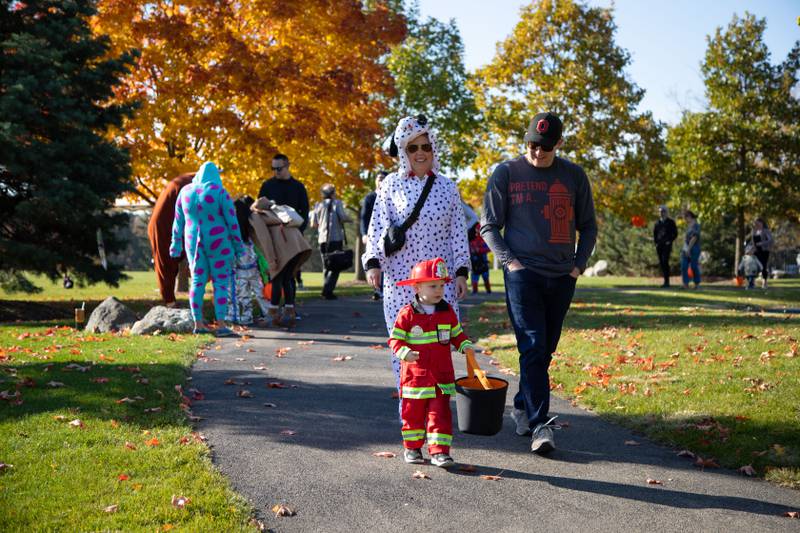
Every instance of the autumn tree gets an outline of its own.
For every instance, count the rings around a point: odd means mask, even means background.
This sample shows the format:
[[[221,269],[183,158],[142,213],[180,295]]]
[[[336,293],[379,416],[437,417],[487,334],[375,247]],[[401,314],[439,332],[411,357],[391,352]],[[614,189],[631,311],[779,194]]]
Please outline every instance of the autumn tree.
[[[770,61],[770,53],[763,39],[766,21],[747,13],[742,17],[734,16],[727,28],[720,28],[710,37],[702,69],[706,91],[707,109],[701,112],[685,112],[679,124],[669,130],[668,145],[672,160],[669,170],[670,185],[683,202],[705,217],[720,220],[726,215],[734,215],[737,239],[734,266],[738,265],[745,234],[745,221],[760,216],[798,216],[800,212],[800,103],[791,91],[797,86],[800,63],[800,42],[796,42],[783,63],[773,65]]]
[[[617,45],[614,39],[616,28],[611,9],[591,7],[577,0],[538,0],[521,9],[520,20],[506,39],[498,44],[496,54],[491,63],[478,70],[471,81],[479,108],[484,115],[485,127],[479,133],[477,158],[474,167],[480,179],[484,179],[493,165],[505,158],[515,157],[523,151],[523,137],[529,121],[537,112],[552,111],[559,115],[564,124],[565,143],[561,151],[565,156],[584,167],[592,182],[598,207],[610,209],[622,215],[641,214],[664,197],[658,186],[663,171],[664,153],[660,125],[654,121],[650,113],[636,110],[645,93],[624,73],[631,60],[628,52]]]
[[[260,0],[252,2],[220,2],[212,0],[181,0],[153,2],[140,0],[100,0],[94,27],[97,32],[110,34],[117,50],[138,47],[142,55],[133,74],[117,93],[118,101],[142,100],[142,110],[119,131],[120,140],[130,149],[137,194],[152,202],[167,178],[196,168],[205,160],[214,160],[223,170],[223,180],[232,192],[256,193],[262,180],[271,175],[270,162],[277,150],[290,156],[292,171],[312,192],[330,180],[342,189],[349,183],[356,183],[361,168],[374,167],[378,152],[376,140],[384,133],[378,120],[386,114],[386,101],[393,92],[393,81],[381,59],[405,34],[404,18],[379,2],[369,2],[366,7],[356,0]]]
[[[466,85],[467,75],[463,59],[464,50],[459,30],[454,20],[445,23],[433,18],[422,19],[415,4],[406,14],[408,22],[408,35],[404,41],[393,48],[387,62],[388,67],[395,80],[396,96],[391,102],[390,112],[385,121],[387,132],[391,132],[402,117],[422,113],[427,116],[435,128],[440,146],[440,162],[450,172],[456,174],[468,166],[475,157],[474,131],[480,118],[473,95]]]
[[[109,39],[92,35],[87,19],[94,13],[94,2],[89,0],[55,1],[27,0],[23,2],[1,0],[0,5],[0,213],[0,285],[7,289],[36,290],[24,273],[42,273],[54,279],[65,270],[78,275],[78,280],[116,282],[122,277],[119,267],[111,263],[106,270],[99,262],[97,232],[101,232],[106,251],[110,254],[121,247],[114,234],[124,217],[108,214],[116,198],[129,190],[129,159],[125,151],[105,138],[108,128],[121,124],[131,111],[131,104],[115,105],[110,102],[114,90],[133,64],[134,56],[128,52],[109,55]]]

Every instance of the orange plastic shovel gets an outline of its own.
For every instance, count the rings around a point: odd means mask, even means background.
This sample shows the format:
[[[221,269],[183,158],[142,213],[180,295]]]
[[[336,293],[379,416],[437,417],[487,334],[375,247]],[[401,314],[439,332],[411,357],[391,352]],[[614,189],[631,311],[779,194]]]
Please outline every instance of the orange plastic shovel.
[[[489,381],[486,377],[486,373],[479,366],[474,355],[474,351],[470,349],[466,351],[466,355],[467,373],[468,377],[472,377],[474,374],[485,390],[491,389],[492,387]]]

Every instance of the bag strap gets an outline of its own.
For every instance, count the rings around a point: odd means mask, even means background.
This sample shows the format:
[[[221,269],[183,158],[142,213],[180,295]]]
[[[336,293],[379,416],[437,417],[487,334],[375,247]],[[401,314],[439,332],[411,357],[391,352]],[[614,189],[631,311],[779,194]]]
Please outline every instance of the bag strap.
[[[431,173],[428,177],[425,185],[411,213],[401,226],[403,231],[407,231],[416,221],[425,202],[431,190],[436,177],[434,173]]]

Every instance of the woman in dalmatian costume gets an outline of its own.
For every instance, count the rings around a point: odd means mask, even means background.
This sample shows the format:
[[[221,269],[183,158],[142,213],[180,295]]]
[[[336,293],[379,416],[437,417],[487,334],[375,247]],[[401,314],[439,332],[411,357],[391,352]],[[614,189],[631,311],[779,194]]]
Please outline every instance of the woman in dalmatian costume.
[[[444,298],[458,315],[458,300],[466,295],[470,256],[468,247],[467,234],[459,192],[455,182],[440,174],[435,135],[423,115],[401,119],[392,138],[397,147],[399,166],[397,171],[387,176],[379,189],[368,233],[368,239],[362,259],[369,284],[378,289],[383,272],[383,306],[387,332],[390,336],[400,308],[414,301],[414,290],[408,286],[397,286],[397,282],[407,278],[416,263],[437,257],[443,258],[449,271],[457,273],[455,280],[447,284]],[[390,225],[400,225],[408,218],[421,194],[429,174],[435,175],[435,181],[415,223],[407,230],[404,248],[387,257],[384,250],[383,238]],[[392,364],[397,383],[399,383],[400,361],[392,355]]]

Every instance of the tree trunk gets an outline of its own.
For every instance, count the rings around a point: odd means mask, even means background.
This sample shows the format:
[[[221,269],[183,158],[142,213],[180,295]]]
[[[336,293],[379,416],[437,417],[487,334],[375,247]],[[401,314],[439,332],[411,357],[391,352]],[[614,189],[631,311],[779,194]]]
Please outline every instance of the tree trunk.
[[[354,262],[355,270],[355,274],[354,279],[357,281],[366,281],[365,272],[361,260],[361,255],[362,255],[364,246],[362,240],[361,235],[357,235],[357,238],[355,244]]]
[[[736,214],[736,232],[735,255],[733,267],[733,276],[736,277],[738,266],[741,260],[745,234],[744,207],[738,207]]]
[[[184,259],[181,262],[179,267],[177,287],[177,292],[188,292],[189,288],[189,272],[188,261]]]

